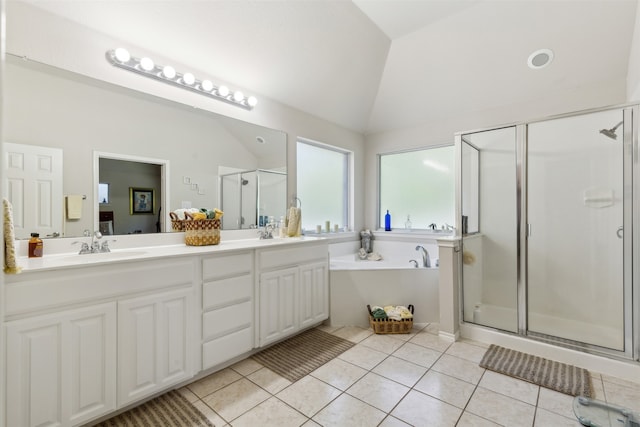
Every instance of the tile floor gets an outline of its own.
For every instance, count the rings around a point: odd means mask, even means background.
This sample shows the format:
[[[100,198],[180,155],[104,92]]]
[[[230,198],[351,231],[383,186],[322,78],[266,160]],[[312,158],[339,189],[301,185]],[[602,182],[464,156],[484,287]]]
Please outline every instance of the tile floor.
[[[572,411],[572,397],[480,368],[478,364],[487,348],[486,344],[464,340],[454,343],[442,339],[437,335],[438,325],[415,325],[411,334],[393,335],[375,335],[369,330],[353,327],[335,328],[320,326],[326,331],[356,343],[351,349],[293,384],[249,358],[184,387],[179,390],[218,427],[231,426],[341,426],[384,426],[580,426]],[[630,408],[640,409],[640,384],[592,372],[596,398]]]

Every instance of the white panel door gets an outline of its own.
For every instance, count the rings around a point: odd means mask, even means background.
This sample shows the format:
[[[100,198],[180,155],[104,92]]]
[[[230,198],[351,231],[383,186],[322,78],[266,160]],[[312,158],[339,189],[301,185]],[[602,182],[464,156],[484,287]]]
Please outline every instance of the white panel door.
[[[167,386],[192,377],[192,354],[191,336],[192,326],[189,314],[192,310],[192,289],[182,289],[176,291],[166,292],[120,301],[118,305],[118,405],[122,406],[160,390]]]
[[[62,149],[10,143],[3,143],[3,150],[4,165],[6,177],[4,181],[4,193],[13,206],[15,234],[17,238],[24,238],[29,237],[31,232],[38,232],[43,236],[62,232],[63,204],[63,153]]]
[[[8,322],[6,327],[7,335],[7,406],[6,425],[11,426],[65,426],[76,425],[115,410],[115,302]]]
[[[328,318],[328,306],[329,302],[328,291],[328,271],[326,262],[321,262],[300,267],[300,284],[299,288],[300,294],[299,308],[300,312],[300,324],[301,328],[308,327]]]
[[[260,279],[260,346],[276,341],[298,330],[298,309],[297,305],[298,297],[297,287],[299,280],[299,269],[295,267],[261,274]]]

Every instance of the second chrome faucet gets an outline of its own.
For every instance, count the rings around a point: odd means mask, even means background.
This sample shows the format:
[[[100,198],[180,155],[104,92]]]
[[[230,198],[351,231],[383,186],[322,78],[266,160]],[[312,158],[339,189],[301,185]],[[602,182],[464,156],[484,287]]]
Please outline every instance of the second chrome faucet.
[[[423,264],[422,266],[425,268],[430,268],[431,264],[429,254],[427,250],[421,245],[419,245],[415,247],[416,251],[421,251],[422,254]]]

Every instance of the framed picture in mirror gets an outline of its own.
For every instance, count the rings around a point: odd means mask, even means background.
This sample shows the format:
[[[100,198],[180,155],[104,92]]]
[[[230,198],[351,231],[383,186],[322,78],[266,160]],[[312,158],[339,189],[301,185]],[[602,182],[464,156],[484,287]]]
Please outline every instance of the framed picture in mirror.
[[[153,214],[155,205],[155,189],[139,188],[129,187],[129,196],[130,214]]]

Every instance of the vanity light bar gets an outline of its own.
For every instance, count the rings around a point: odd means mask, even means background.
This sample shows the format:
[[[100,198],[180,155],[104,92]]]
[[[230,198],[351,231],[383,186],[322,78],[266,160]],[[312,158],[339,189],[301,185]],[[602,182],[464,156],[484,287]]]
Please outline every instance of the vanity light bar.
[[[179,87],[249,110],[253,109],[257,103],[257,99],[253,96],[245,97],[241,91],[231,92],[228,87],[223,85],[215,86],[210,80],[198,80],[192,73],[186,72],[182,74],[178,72],[171,66],[163,66],[156,64],[149,57],[138,58],[131,56],[129,52],[123,48],[116,49],[107,51],[106,56],[107,60],[114,66]]]

